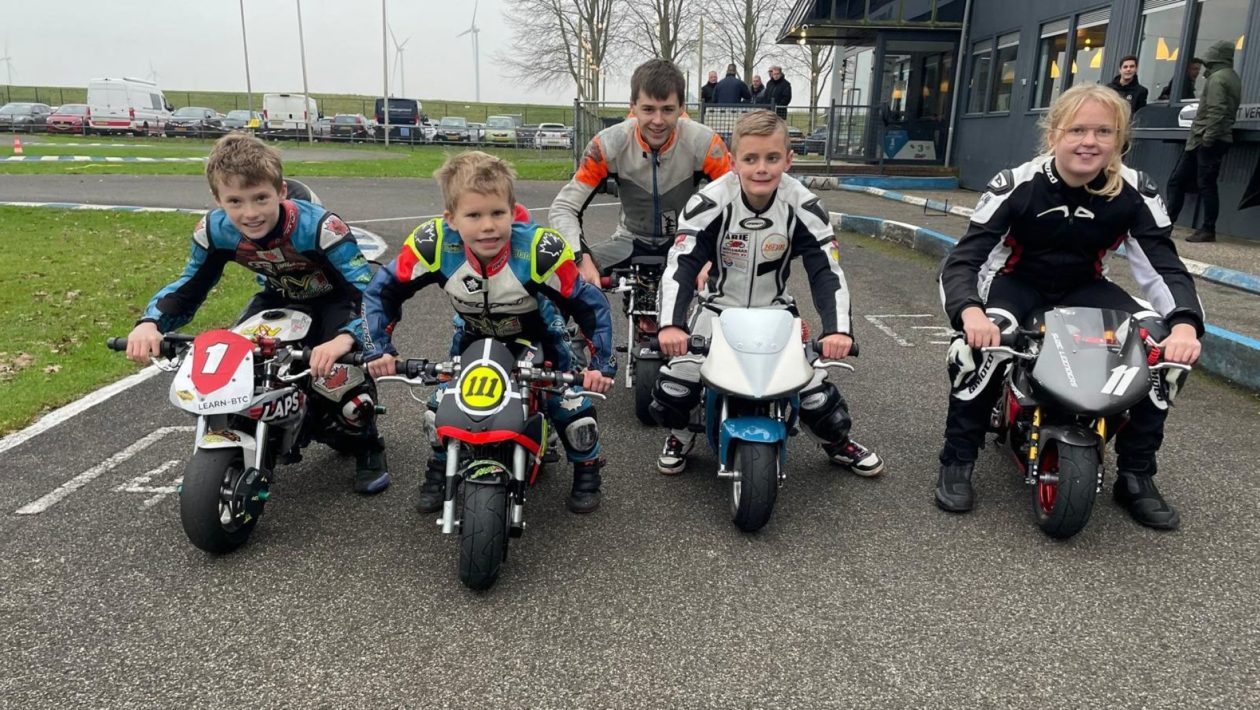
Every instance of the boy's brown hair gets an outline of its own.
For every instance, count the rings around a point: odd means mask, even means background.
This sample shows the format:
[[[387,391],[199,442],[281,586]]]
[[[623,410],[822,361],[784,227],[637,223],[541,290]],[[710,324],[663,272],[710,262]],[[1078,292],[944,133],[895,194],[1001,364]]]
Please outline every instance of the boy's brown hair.
[[[511,165],[504,160],[480,151],[466,151],[448,159],[434,174],[443,195],[445,208],[449,212],[455,212],[460,198],[467,192],[490,196],[501,196],[506,198],[510,207],[515,207],[514,184],[516,174]]]
[[[244,133],[231,133],[218,140],[211,151],[206,164],[205,173],[213,193],[217,199],[219,186],[227,179],[236,178],[244,188],[269,183],[279,192],[283,185],[283,167],[279,152],[256,138]]]
[[[641,95],[666,102],[672,94],[675,100],[681,105],[685,101],[686,89],[686,80],[676,65],[665,59],[655,58],[647,61],[637,67],[631,76],[631,103],[635,104]]]
[[[773,111],[758,109],[746,113],[737,120],[731,138],[730,154],[735,155],[740,138],[747,136],[773,136],[777,132],[782,132],[783,136],[785,149],[790,150],[787,125],[785,121]]]

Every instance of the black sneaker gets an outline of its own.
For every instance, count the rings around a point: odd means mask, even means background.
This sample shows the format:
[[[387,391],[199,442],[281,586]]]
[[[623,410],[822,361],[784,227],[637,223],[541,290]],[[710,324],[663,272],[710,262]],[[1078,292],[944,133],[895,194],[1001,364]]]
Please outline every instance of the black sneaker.
[[[1216,236],[1214,232],[1206,230],[1199,228],[1192,235],[1186,238],[1187,242],[1201,243],[1204,242],[1216,242]]]
[[[965,462],[952,464],[942,464],[939,471],[935,495],[936,505],[944,511],[959,513],[968,512],[974,508],[974,491],[971,480],[974,468],[974,462]]]
[[[569,510],[574,513],[583,514],[594,512],[599,507],[601,498],[600,488],[602,481],[600,470],[603,464],[599,459],[594,461],[580,462],[575,462],[571,493],[567,505]]]
[[[445,463],[432,458],[428,463],[423,481],[420,488],[420,493],[416,508],[417,512],[426,514],[436,512],[442,509],[445,498]]]
[[[853,473],[865,477],[875,477],[881,475],[885,469],[884,462],[877,454],[851,439],[833,444],[826,444],[822,447],[833,463],[849,468]]]
[[[1151,476],[1120,471],[1113,489],[1114,500],[1126,509],[1129,515],[1140,524],[1154,529],[1173,530],[1178,529],[1180,521],[1179,514],[1175,507],[1165,501],[1155,485]]]
[[[391,479],[387,467],[387,462],[383,444],[379,443],[367,451],[360,450],[356,455],[356,472],[354,480],[354,490],[359,493],[367,495],[376,494],[386,489],[390,484]]]
[[[687,463],[687,456],[693,447],[695,439],[694,435],[686,442],[671,434],[667,439],[658,460],[657,468],[660,473],[666,475],[679,475],[685,470]]]

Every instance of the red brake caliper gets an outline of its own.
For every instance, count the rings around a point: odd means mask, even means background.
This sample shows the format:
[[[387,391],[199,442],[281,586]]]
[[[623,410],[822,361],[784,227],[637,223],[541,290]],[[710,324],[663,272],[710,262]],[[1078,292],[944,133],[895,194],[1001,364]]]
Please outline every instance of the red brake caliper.
[[[1039,501],[1043,511],[1048,514],[1053,511],[1057,496],[1059,468],[1059,454],[1057,444],[1051,444],[1047,443],[1044,448],[1038,470],[1037,488]],[[1053,476],[1055,480],[1047,481],[1045,476]]]

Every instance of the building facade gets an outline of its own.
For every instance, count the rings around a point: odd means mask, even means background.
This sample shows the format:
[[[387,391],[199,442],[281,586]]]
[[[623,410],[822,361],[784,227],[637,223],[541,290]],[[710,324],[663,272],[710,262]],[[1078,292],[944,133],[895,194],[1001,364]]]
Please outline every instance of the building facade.
[[[902,138],[930,142],[934,151],[916,150],[918,160],[957,167],[962,186],[979,191],[996,171],[1027,161],[1041,147],[1042,131],[1037,124],[1055,98],[1074,83],[1112,81],[1123,55],[1138,56],[1138,81],[1148,89],[1149,104],[1134,115],[1134,140],[1125,162],[1165,184],[1189,133],[1177,117],[1191,114],[1204,80],[1192,61],[1213,43],[1224,40],[1235,44],[1235,68],[1243,80],[1242,102],[1233,145],[1222,166],[1220,232],[1260,240],[1260,211],[1237,208],[1260,162],[1260,52],[1247,52],[1247,38],[1260,27],[1260,0],[1023,0],[885,0],[799,0],[780,34],[780,41],[834,41],[839,45],[832,93],[836,103],[869,105],[868,134],[884,133],[879,146],[890,159]],[[960,17],[957,26],[906,25],[925,13],[938,19]],[[1189,227],[1199,215],[1192,192],[1179,221]],[[933,42],[954,48],[951,57],[919,51],[918,47]],[[874,8],[903,21],[881,25],[868,21]],[[829,33],[823,26],[833,24],[839,28]]]

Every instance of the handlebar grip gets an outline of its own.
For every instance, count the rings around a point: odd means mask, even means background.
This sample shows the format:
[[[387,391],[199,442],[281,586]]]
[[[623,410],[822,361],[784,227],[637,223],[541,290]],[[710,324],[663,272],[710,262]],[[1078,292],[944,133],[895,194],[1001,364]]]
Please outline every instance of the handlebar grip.
[[[1017,331],[1013,331],[1008,333],[1005,332],[1000,335],[1000,345],[1006,347],[1015,347],[1021,335],[1021,333]]]
[[[607,289],[613,287],[614,285],[613,277],[609,276],[601,276],[599,282],[599,287],[602,289]]]
[[[111,337],[107,339],[106,346],[108,349],[116,351],[126,351],[128,341],[127,337]]]
[[[857,357],[859,354],[859,343],[854,339],[847,357]],[[822,352],[822,347],[819,338],[813,338],[810,342],[811,347],[821,356]]]
[[[360,352],[351,352],[339,357],[336,362],[338,363],[361,367],[364,365],[364,353]]]

